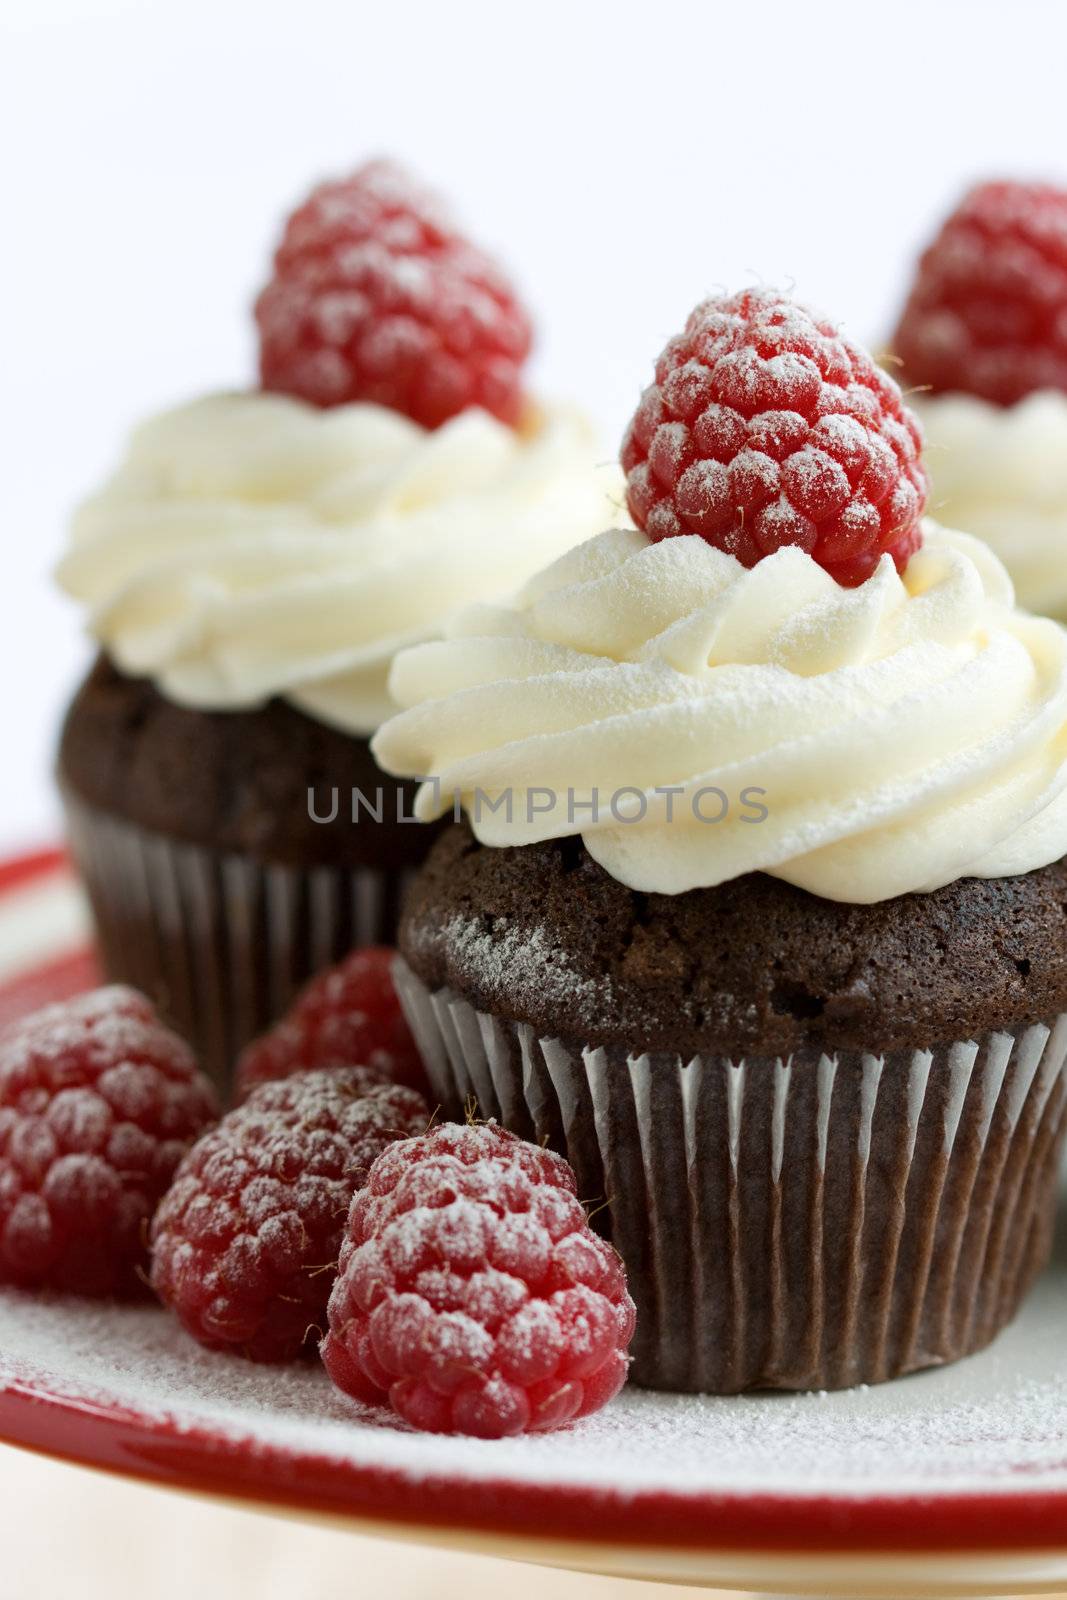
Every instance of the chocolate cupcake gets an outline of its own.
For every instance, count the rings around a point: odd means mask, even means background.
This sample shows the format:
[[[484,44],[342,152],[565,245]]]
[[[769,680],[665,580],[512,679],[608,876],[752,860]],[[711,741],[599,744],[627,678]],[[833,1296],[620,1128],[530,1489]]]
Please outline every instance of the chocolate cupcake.
[[[604,524],[612,483],[596,473],[590,430],[571,410],[533,405],[522,393],[521,368],[531,340],[525,314],[496,270],[443,221],[437,204],[392,167],[376,162],[342,183],[324,185],[291,220],[259,307],[264,382],[279,391],[210,396],[142,424],[112,480],[79,510],[58,579],[83,606],[102,653],[67,715],[58,764],[73,853],[88,883],[107,975],[145,989],[223,1081],[241,1047],[282,1012],[307,977],[360,943],[392,943],[401,887],[432,841],[409,823],[411,792],[376,769],[368,738],[393,708],[385,684],[397,648],[435,635],[457,604],[507,593],[541,562]]]
[[[205,1064],[222,1084],[244,1045],[284,1011],[307,978],[358,945],[393,943],[401,891],[432,840],[425,830],[410,825],[415,787],[385,778],[370,755],[369,744],[302,713],[281,697],[253,710],[212,711],[181,706],[159,691],[150,679],[127,677],[102,653],[68,710],[60,742],[59,769],[70,847],[89,892],[104,970],[148,994],[194,1044]]]
[[[401,934],[407,1007],[447,1113],[458,1116],[471,1103],[529,1139],[546,1140],[574,1164],[584,1199],[609,1202],[594,1218],[623,1254],[639,1311],[632,1378],[655,1388],[728,1392],[755,1387],[827,1388],[874,1381],[960,1356],[985,1345],[1013,1314],[1049,1249],[1063,1112],[1067,993],[1067,863],[1000,881],[963,880],[930,894],[844,908],[761,874],[675,896],[636,893],[612,878],[576,839],[494,850],[454,828],[436,844],[410,895]]]
[[[625,1261],[638,1312],[633,1378],[649,1386],[698,1391],[846,1387],[953,1360],[985,1345],[1010,1318],[1048,1253],[1067,1092],[1067,634],[1016,609],[1005,570],[978,541],[917,521],[922,501],[913,424],[859,351],[775,298],[760,294],[700,308],[643,413],[660,419],[628,448],[632,507],[647,530],[605,532],[532,579],[512,609],[475,609],[452,622],[446,640],[401,653],[391,683],[405,710],[378,731],[374,753],[391,772],[427,774],[416,807],[427,819],[462,801],[471,827],[442,837],[410,889],[401,920],[399,983],[438,1093],[452,1114],[467,1104],[563,1151]],[[731,523],[714,496],[749,492],[758,473],[772,494],[762,521],[748,498]],[[734,458],[714,461],[685,482],[700,448],[734,439]],[[764,552],[757,544],[793,528],[805,541]],[[663,414],[697,398],[696,424]],[[903,493],[879,441],[889,441]]]

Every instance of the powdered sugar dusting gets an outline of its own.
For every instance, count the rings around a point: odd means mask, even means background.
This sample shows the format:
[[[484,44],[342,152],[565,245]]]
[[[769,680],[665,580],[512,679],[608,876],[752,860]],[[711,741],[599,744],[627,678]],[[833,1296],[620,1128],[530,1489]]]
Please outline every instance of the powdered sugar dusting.
[[[506,915],[493,918],[491,929],[482,921],[456,915],[448,921],[445,931],[434,935],[434,942],[455,953],[465,971],[486,994],[508,995],[521,1002],[527,994],[545,1001],[572,1002],[582,997],[597,997],[602,1007],[611,1003],[612,985],[607,974],[590,975],[577,971],[568,961],[566,952],[553,943],[541,927],[510,926]],[[418,952],[419,929],[411,929],[412,949]]]
[[[417,1482],[440,1473],[475,1483],[505,1476],[520,1483],[596,1486],[623,1495],[651,1489],[690,1494],[753,1492],[850,1497],[992,1491],[1007,1495],[1067,1489],[1067,1251],[1037,1287],[1019,1319],[988,1352],[950,1368],[870,1389],[829,1395],[705,1398],[628,1389],[604,1412],[557,1434],[494,1442],[415,1435],[387,1415],[344,1400],[317,1367],[262,1368],[197,1348],[160,1310],[111,1308],[7,1293],[0,1295],[0,1381],[172,1421],[184,1429],[207,1427],[228,1439],[370,1467],[394,1468]]]

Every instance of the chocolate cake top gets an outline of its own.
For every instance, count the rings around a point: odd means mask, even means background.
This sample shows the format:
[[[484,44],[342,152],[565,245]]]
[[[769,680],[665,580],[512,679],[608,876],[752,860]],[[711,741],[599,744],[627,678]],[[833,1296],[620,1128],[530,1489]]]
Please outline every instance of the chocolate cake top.
[[[1034,1022],[1050,1022],[1067,1007],[1067,860],[1021,876],[989,880],[963,879],[935,892],[861,905],[829,901],[762,874],[751,875],[674,896],[629,890],[597,865],[575,837],[509,849],[481,847],[464,827],[442,835],[408,895],[401,923],[400,949],[418,976],[431,987],[451,986],[477,1007],[574,1043],[696,1054],[778,1056],[805,1046],[876,1051],[923,1047]]]
[[[403,815],[410,816],[415,787],[385,776],[376,765],[366,740],[334,729],[277,697],[258,709],[216,712],[184,707],[162,695],[150,680],[125,677],[102,653],[70,707],[61,736],[59,779],[85,802],[162,835],[283,864],[373,865],[387,868],[416,863],[425,853],[431,838],[424,826],[397,822],[397,793],[401,791]],[[360,824],[351,825],[353,788],[375,805],[381,788],[382,822],[371,821],[366,807],[359,808]],[[336,789],[337,814],[333,822],[315,821],[309,808],[308,789],[313,789],[315,815],[328,818]]]

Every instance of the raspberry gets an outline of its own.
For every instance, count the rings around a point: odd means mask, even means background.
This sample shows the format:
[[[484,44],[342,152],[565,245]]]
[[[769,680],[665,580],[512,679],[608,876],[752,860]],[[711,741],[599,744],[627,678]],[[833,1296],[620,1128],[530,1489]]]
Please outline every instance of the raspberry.
[[[994,182],[975,187],[964,199],[921,258],[916,279],[892,344],[909,383],[940,391],[963,391],[1005,407],[1042,388],[1067,391],[1067,192],[1042,184]]]
[[[260,295],[255,310],[261,338],[260,365],[263,388],[293,394],[322,407],[357,400],[374,402],[398,410],[429,429],[471,407],[478,405],[510,425],[518,422],[522,409],[521,368],[532,343],[527,315],[498,267],[457,232],[436,199],[393,163],[375,160],[347,178],[320,185],[290,218],[275,258],[273,278]]]
[[[562,1158],[492,1124],[475,1127],[442,1126],[388,1150],[375,1162],[364,1188],[353,1202],[329,1308],[329,1332],[323,1346],[323,1359],[336,1385],[358,1398],[379,1403],[387,1398],[405,1421],[420,1429],[495,1437],[555,1428],[605,1405],[624,1384],[635,1315],[618,1255],[591,1231],[576,1193],[573,1171]]]
[[[652,540],[693,533],[750,567],[783,546],[795,545],[811,554],[839,583],[853,587],[871,574],[883,553],[890,554],[901,571],[918,544],[928,482],[920,462],[921,430],[896,386],[863,351],[800,306],[775,292],[755,290],[703,302],[690,315],[684,333],[670,341],[656,364],[656,382],[645,391],[625,436],[622,452],[631,516]]]
[[[410,1089],[382,1086],[362,1068],[347,1068],[308,1073],[260,1087],[189,1150],[156,1214],[152,1232],[152,1286],[194,1337],[209,1348],[237,1350],[256,1361],[280,1361],[315,1352],[349,1205],[374,1159],[392,1140],[425,1129],[429,1116],[424,1100]]]
[[[235,1096],[240,1101],[257,1085],[310,1069],[357,1065],[365,1067],[382,1083],[399,1083],[425,1092],[427,1086],[420,1056],[402,1012],[392,981],[393,949],[367,946],[352,953],[341,964],[320,974],[306,986],[285,1018],[266,1034],[248,1046],[238,1061]]]
[[[183,1041],[162,1025],[148,999],[131,989],[114,985],[45,1008],[14,1025],[0,1039],[0,1281],[98,1296],[143,1293],[147,1225],[187,1148],[219,1114],[214,1090]]]

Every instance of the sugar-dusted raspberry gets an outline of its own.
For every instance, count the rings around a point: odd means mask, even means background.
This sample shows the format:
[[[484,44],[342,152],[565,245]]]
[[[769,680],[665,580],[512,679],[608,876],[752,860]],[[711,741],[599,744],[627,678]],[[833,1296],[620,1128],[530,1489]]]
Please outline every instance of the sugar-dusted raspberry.
[[[1006,407],[1040,388],[1067,391],[1067,191],[1040,183],[988,182],[969,192],[920,259],[916,279],[891,345],[907,383],[937,391],[962,391]]]
[[[705,301],[691,313],[683,333],[669,342],[627,431],[622,451],[631,515],[652,540],[694,533],[751,567],[783,546],[795,545],[809,553],[844,586],[862,583],[886,552],[901,570],[919,543],[928,482],[920,461],[921,433],[896,384],[833,326],[776,292],[753,290]]]
[[[286,1077],[305,1070],[341,1066],[363,1065],[383,1083],[399,1083],[425,1092],[427,1086],[421,1058],[399,1004],[391,974],[396,951],[387,947],[365,947],[350,954],[342,963],[316,976],[303,990],[286,1016],[271,1030],[246,1048],[237,1065],[235,1099],[241,1100],[260,1083]]]
[[[274,261],[274,275],[257,300],[262,387],[293,394],[322,407],[358,400],[375,402],[401,412],[431,429],[470,407],[480,406],[508,424],[517,424],[523,408],[521,370],[532,341],[528,317],[501,269],[457,232],[438,200],[394,163],[374,160],[347,178],[321,184],[290,218]]]
[[[148,999],[131,989],[114,985],[44,1008],[9,1028],[0,1039],[0,1281],[98,1296],[143,1293],[147,1225],[187,1148],[220,1113],[213,1088],[183,1041],[161,1023]]]
[[[558,1427],[604,1406],[623,1386],[636,1316],[620,1258],[589,1227],[576,1193],[573,1171],[563,1159],[492,1124],[475,1127],[442,1126],[384,1152],[353,1203],[329,1309],[329,1330],[322,1357],[337,1386],[371,1403],[388,1400],[404,1419],[420,1429],[498,1437]]]
[[[235,1350],[256,1361],[280,1361],[315,1352],[350,1204],[376,1156],[393,1141],[426,1129],[429,1111],[420,1095],[403,1087],[383,1087],[363,1068],[345,1068],[307,1073],[261,1086],[189,1150],[156,1214],[152,1230],[152,1286],[196,1339],[210,1348]]]

